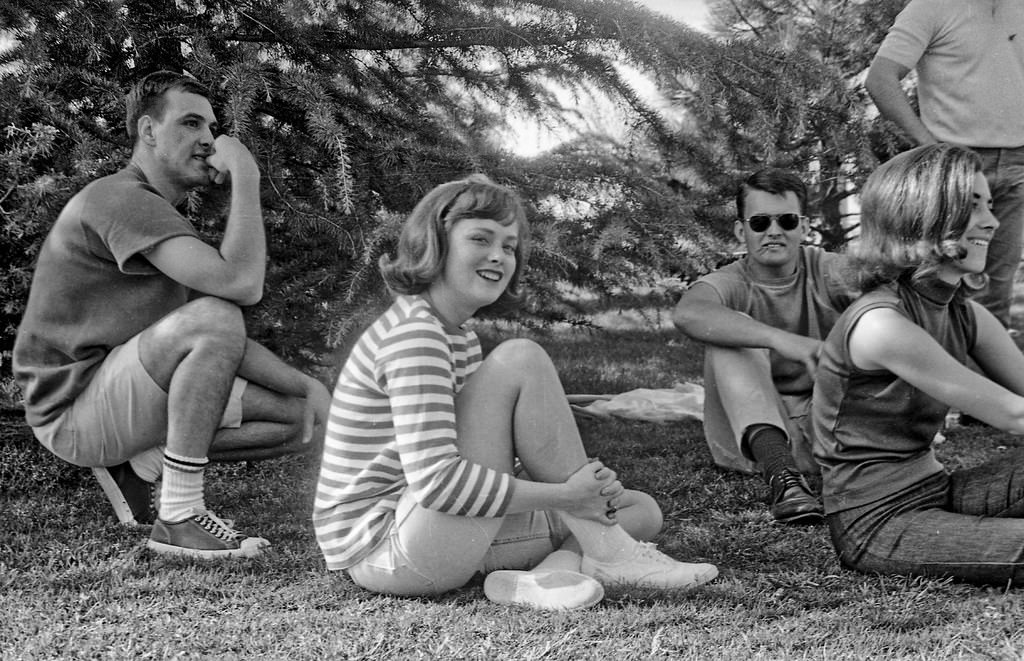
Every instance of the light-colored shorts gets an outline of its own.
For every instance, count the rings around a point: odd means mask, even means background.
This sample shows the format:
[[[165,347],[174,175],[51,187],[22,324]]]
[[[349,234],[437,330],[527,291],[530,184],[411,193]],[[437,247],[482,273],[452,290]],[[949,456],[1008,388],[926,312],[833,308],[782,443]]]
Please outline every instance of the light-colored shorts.
[[[87,387],[55,421],[33,429],[37,439],[55,455],[72,464],[88,467],[117,465],[147,450],[165,443],[168,423],[167,412],[168,395],[152,378],[144,368],[139,357],[139,335],[114,348],[100,365]],[[220,424],[220,428],[238,428],[242,421],[242,396],[248,381],[236,377]]]
[[[562,544],[572,534],[555,512],[541,511],[508,515],[499,519],[451,515],[421,507],[407,491],[400,499],[396,509],[396,518],[391,533],[367,557],[346,571],[357,585],[374,592],[404,596],[417,596],[438,594],[462,587],[477,573],[487,573],[499,569],[531,569]]]

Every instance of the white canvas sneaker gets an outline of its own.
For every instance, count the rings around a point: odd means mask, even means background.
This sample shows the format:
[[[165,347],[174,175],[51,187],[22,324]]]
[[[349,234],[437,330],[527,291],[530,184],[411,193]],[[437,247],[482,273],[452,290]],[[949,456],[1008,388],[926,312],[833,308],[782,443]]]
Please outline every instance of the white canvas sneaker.
[[[581,572],[594,578],[607,587],[616,586],[628,586],[667,589],[683,589],[695,587],[706,583],[717,577],[718,571],[714,565],[703,563],[688,563],[677,561],[657,550],[653,543],[638,542],[630,557],[616,562],[599,562],[584,555],[581,564]]]

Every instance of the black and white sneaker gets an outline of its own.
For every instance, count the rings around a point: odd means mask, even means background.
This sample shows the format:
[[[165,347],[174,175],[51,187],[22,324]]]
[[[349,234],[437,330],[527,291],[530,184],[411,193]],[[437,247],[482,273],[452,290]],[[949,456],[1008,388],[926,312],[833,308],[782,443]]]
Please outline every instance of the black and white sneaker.
[[[266,539],[246,535],[235,530],[231,521],[220,518],[206,510],[192,510],[186,519],[176,522],[169,522],[159,518],[153,527],[147,544],[148,548],[158,553],[208,559],[243,557],[256,557],[271,545]]]
[[[157,518],[158,484],[143,480],[135,473],[128,461],[113,467],[93,467],[92,471],[111,504],[120,523],[129,526],[146,525],[153,524]]]

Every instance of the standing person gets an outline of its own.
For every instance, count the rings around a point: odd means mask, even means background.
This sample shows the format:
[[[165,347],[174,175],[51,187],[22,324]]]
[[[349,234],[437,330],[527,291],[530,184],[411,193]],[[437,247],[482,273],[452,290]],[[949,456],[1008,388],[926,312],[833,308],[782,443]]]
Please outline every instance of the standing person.
[[[865,293],[843,313],[826,340],[815,385],[812,406],[814,454],[822,469],[824,502],[831,536],[842,565],[864,572],[942,577],[1002,585],[1024,583],[1024,454],[1018,451],[972,469],[946,472],[930,446],[950,406],[957,408],[997,428],[1015,433],[1024,433],[1024,357],[992,313],[967,297],[965,278],[983,273],[991,240],[1000,224],[991,211],[992,199],[979,157],[967,148],[938,143],[899,154],[872,173],[862,191],[862,233],[852,258],[852,269]],[[969,357],[978,365],[978,373],[964,365]]]
[[[259,171],[251,153],[238,139],[220,134],[206,90],[196,79],[163,70],[144,77],[127,96],[127,129],[134,146],[129,166],[89,184],[66,204],[42,246],[13,355],[14,373],[25,396],[26,418],[40,442],[57,456],[76,465],[91,467],[123,523],[154,523],[148,544],[154,551],[200,557],[252,556],[268,545],[265,539],[245,536],[205,507],[203,473],[211,455],[223,459],[271,457],[310,448],[324,422],[330,397],[322,384],[285,364],[246,336],[241,308],[262,298],[266,250],[259,195]],[[231,185],[230,211],[220,247],[208,245],[176,208],[190,191],[213,183]],[[162,476],[157,509],[155,481]]]
[[[821,342],[849,300],[840,272],[845,260],[840,256],[803,244],[809,231],[806,212],[807,191],[804,182],[794,173],[766,168],[748,176],[737,188],[734,235],[748,249],[745,257],[697,280],[683,295],[672,313],[675,326],[690,338],[705,343],[704,381],[705,385],[704,431],[711,452],[719,466],[751,472],[758,470],[771,490],[770,512],[780,523],[816,523],[822,521],[822,507],[801,473],[817,474],[806,429],[814,374]]]
[[[993,211],[1001,224],[990,246],[986,268],[989,284],[976,298],[1006,327],[1010,327],[1014,276],[1020,263],[1024,225],[1024,90],[1024,3],[1017,0],[911,0],[900,14],[881,45],[870,68],[865,84],[881,115],[898,125],[916,145],[946,142],[972,147],[978,153],[994,199]],[[900,83],[912,68],[917,70],[919,115],[913,109]]]
[[[602,599],[604,584],[686,589],[710,581],[718,574],[714,565],[677,562],[642,541],[660,532],[661,512],[651,496],[623,489],[612,470],[587,457],[553,364],[538,344],[522,339],[505,341],[483,358],[477,335],[463,326],[479,309],[516,300],[530,233],[523,208],[516,194],[477,174],[467,179],[438,185],[417,204],[403,227],[395,258],[381,258],[381,272],[396,300],[360,338],[345,365],[335,388],[313,514],[317,538],[330,570],[345,571],[357,585],[374,592],[396,595],[433,595],[461,587],[477,572],[487,573],[483,591],[492,601],[544,609],[583,608]]]

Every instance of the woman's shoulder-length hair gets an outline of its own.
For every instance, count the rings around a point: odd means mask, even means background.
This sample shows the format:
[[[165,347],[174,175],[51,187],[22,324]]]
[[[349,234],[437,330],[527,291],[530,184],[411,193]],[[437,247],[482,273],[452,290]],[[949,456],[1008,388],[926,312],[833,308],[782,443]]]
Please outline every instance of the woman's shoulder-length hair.
[[[419,201],[403,224],[395,256],[383,255],[379,261],[380,271],[387,287],[394,294],[418,294],[426,290],[442,272],[448,249],[448,232],[455,223],[466,218],[489,219],[506,226],[518,223],[518,240],[515,250],[515,268],[506,289],[495,303],[485,309],[504,309],[520,300],[519,284],[529,251],[529,226],[522,202],[516,193],[480,174],[474,174],[464,179],[439,185],[430,191]]]
[[[974,177],[982,169],[978,155],[968,148],[946,143],[920,146],[902,153],[879,166],[868,178],[861,192],[861,232],[856,244],[850,250],[849,278],[864,292],[908,274],[915,281],[930,276],[944,263],[965,257],[959,242],[968,226],[974,205]],[[972,285],[977,286],[978,278],[973,278]]]

